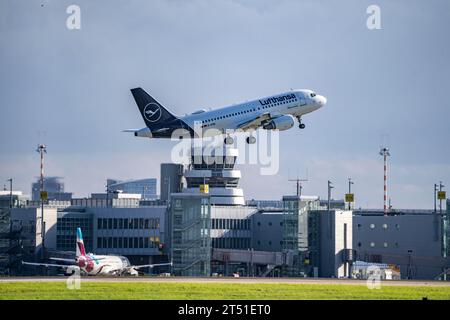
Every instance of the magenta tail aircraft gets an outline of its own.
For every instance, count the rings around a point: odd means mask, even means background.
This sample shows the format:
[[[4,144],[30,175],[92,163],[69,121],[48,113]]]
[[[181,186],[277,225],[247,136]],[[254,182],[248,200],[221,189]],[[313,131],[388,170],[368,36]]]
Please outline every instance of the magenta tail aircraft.
[[[138,276],[138,272],[137,269],[148,267],[152,268],[156,266],[161,266],[172,265],[172,263],[137,265],[131,265],[128,259],[122,256],[106,255],[101,255],[87,254],[85,248],[83,239],[81,229],[77,227],[76,255],[75,262],[73,259],[55,258],[49,258],[52,260],[73,263],[69,265],[25,262],[21,262],[26,265],[67,268],[72,267],[77,267],[84,271],[88,275],[131,275]]]

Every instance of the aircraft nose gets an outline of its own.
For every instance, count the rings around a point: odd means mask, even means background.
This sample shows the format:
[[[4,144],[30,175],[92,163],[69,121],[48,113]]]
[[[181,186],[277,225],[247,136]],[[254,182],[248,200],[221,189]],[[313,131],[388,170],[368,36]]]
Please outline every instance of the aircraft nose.
[[[320,106],[324,106],[327,102],[327,101],[326,97],[325,97],[321,95],[317,95],[317,99]]]

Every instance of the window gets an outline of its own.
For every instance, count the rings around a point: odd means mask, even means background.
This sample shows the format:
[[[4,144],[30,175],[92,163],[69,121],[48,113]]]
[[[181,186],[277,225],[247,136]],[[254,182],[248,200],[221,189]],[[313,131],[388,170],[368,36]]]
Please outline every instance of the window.
[[[112,227],[113,221],[112,223],[112,218],[109,218],[108,221],[108,229],[112,229]]]
[[[108,240],[108,248],[112,248],[112,237],[109,237]]]
[[[315,97],[317,95],[315,93],[311,93],[310,95],[311,97]]]
[[[268,225],[271,226],[272,226],[272,222],[269,222]]]
[[[361,247],[362,243],[361,245],[361,242],[358,242],[357,246],[360,247]]]
[[[119,229],[123,229],[123,220],[124,219],[120,218],[118,220],[118,227]]]
[[[383,245],[385,249],[386,248],[388,247],[388,243],[386,242],[385,241]]]
[[[388,225],[386,224],[384,224],[382,225],[383,229],[387,229],[388,227]]]
[[[370,247],[373,247],[371,248],[375,247],[375,243],[373,242],[371,242],[370,245]]]
[[[123,239],[123,246],[124,248],[128,248],[128,238],[126,237],[124,238]]]
[[[262,224],[259,222],[256,224],[259,226]]]
[[[102,219],[99,218],[97,221],[97,227],[99,230],[102,229]]]
[[[113,240],[113,248],[117,248],[117,237],[114,237]]]
[[[370,229],[374,229],[375,228],[375,224],[371,223],[373,224],[370,224]]]
[[[103,246],[102,238],[98,237],[100,238],[97,238],[97,242],[98,248],[102,248],[103,247],[102,244]]]
[[[398,224],[395,225],[395,226],[397,230],[400,229],[400,225]]]
[[[113,221],[113,228],[116,229],[117,229],[117,223],[118,225],[117,220],[117,218],[114,218]]]
[[[143,243],[143,239],[141,236],[139,239],[139,248],[143,248],[144,247]]]
[[[147,229],[149,228],[149,219],[145,219],[144,222],[144,228]]]
[[[134,248],[138,248],[139,247],[138,244],[138,239],[139,238],[135,237],[133,239],[133,246]]]
[[[123,248],[123,239],[124,238],[120,237],[118,239],[118,248]]]
[[[138,229],[139,227],[139,219],[137,218],[132,219],[134,220],[134,229]]]
[[[139,229],[143,229],[144,227],[144,220],[145,219],[141,218],[139,220]]]

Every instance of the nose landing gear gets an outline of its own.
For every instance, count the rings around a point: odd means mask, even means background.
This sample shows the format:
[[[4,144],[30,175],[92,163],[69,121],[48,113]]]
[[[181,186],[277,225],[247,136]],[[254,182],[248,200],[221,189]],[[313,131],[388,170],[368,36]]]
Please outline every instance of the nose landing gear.
[[[297,117],[299,124],[299,128],[301,129],[305,129],[306,125],[302,123],[301,117]]]

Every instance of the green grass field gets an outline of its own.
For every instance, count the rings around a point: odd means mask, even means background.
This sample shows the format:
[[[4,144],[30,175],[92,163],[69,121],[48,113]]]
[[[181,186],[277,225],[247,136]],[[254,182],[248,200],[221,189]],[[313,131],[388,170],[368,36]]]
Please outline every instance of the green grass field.
[[[64,282],[22,282],[8,283],[2,282],[0,286],[0,299],[161,299],[165,300],[176,299],[192,299],[196,300],[207,299],[241,299],[245,300],[282,299],[421,299],[425,297],[429,299],[441,299],[450,300],[450,287],[426,286],[384,286],[380,289],[369,289],[363,285],[333,285],[311,284],[248,284],[204,283],[181,283],[121,282],[117,283],[105,282],[93,282],[81,283],[80,290],[68,290]]]

